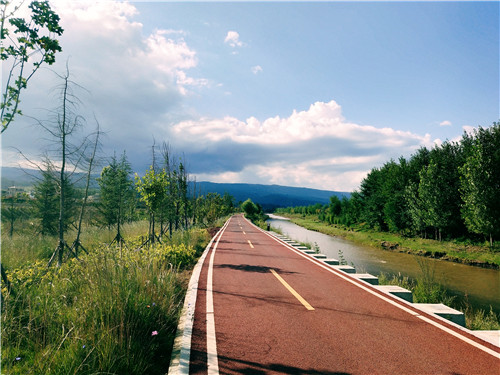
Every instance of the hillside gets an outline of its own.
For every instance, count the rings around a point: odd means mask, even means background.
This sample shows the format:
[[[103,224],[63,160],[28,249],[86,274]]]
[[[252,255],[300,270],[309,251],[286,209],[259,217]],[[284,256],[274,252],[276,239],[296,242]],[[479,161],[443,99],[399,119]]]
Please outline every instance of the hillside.
[[[256,203],[259,203],[264,209],[269,210],[279,207],[302,206],[318,203],[327,204],[331,196],[335,195],[341,198],[344,196],[349,197],[350,193],[294,187],[290,187],[277,185],[267,185],[236,183],[225,183],[197,182],[197,190],[204,194],[211,192],[218,193],[222,195],[226,192],[235,198],[235,203],[243,201],[249,198]]]
[[[256,203],[259,203],[264,209],[269,210],[279,207],[303,206],[319,203],[324,204],[328,204],[331,196],[335,195],[341,198],[345,196],[349,197],[351,193],[341,192],[275,185],[248,184],[242,183],[228,183],[196,182],[196,190],[203,195],[212,192],[222,195],[226,192],[233,196],[236,204],[249,198]],[[2,189],[12,186],[24,187],[33,185],[36,178],[40,176],[39,171],[30,170],[24,171],[18,168],[2,167]],[[76,174],[78,181],[77,186],[83,185],[83,174]],[[97,184],[94,178],[92,187],[97,188]]]

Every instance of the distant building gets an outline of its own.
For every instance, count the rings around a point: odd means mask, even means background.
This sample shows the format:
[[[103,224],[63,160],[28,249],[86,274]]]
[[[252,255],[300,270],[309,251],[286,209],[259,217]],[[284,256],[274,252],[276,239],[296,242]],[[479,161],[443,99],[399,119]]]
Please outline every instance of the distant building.
[[[20,193],[24,193],[24,190],[25,189],[14,186],[12,186],[8,188],[6,192],[7,194],[5,195],[10,197]]]

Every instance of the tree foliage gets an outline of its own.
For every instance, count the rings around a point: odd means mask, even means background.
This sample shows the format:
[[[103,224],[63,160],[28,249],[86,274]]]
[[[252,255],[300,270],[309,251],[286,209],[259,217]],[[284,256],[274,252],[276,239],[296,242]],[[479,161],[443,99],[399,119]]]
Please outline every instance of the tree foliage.
[[[63,212],[61,224],[62,230],[66,232],[75,219],[77,205],[76,192],[74,187],[67,174],[64,175],[63,182],[63,189],[65,193],[64,205],[62,210],[60,206],[61,202],[60,196],[61,192],[60,181],[57,174],[50,165],[47,165],[45,170],[43,170],[41,180],[35,185],[34,192],[33,209],[34,215],[39,221],[39,230],[40,234],[53,236],[58,235],[60,228],[60,212]]]
[[[381,167],[372,169],[361,183],[359,191],[352,193],[349,199],[331,198],[329,205],[316,205],[283,209],[280,211],[304,214],[316,214],[322,221],[349,226],[357,224],[384,231],[398,232],[407,235],[419,235],[423,237],[433,235],[435,239],[466,237],[473,237],[478,234],[488,238],[493,245],[493,237],[500,237],[500,123],[495,123],[490,128],[479,127],[473,134],[464,134],[460,142],[446,142],[432,149],[422,148],[408,159],[401,157],[398,161],[390,160]]]
[[[131,212],[135,204],[135,192],[131,167],[124,152],[119,160],[114,155],[109,165],[103,168],[100,176],[97,180],[100,188],[100,192],[99,211],[101,215],[102,223],[110,227],[116,225],[117,234],[115,240],[119,242],[123,240],[120,229],[121,225],[131,216]]]
[[[28,82],[44,62],[51,66],[55,61],[55,55],[62,50],[55,36],[61,36],[64,30],[59,25],[59,17],[51,8],[48,1],[32,1],[28,7],[31,13],[29,20],[14,16],[22,4],[16,5],[7,0],[0,0],[1,29],[1,44],[0,57],[3,64],[9,64],[10,68],[3,89],[1,108],[2,133],[6,130],[16,115],[21,114],[19,107],[21,91],[27,88]]]
[[[468,229],[474,232],[489,235],[491,245],[494,237],[500,236],[500,123],[495,123],[493,127],[486,129],[480,128],[475,132],[471,148],[466,157],[465,163],[460,167],[460,189],[463,199],[462,214]]]

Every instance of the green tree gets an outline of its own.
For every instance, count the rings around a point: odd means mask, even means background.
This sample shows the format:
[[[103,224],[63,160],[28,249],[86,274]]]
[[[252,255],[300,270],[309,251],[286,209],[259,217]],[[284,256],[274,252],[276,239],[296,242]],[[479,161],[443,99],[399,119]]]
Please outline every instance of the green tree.
[[[42,235],[57,235],[59,213],[58,206],[59,199],[57,193],[57,186],[54,172],[48,168],[43,171],[41,181],[34,186],[34,198],[33,202],[34,210],[34,214],[40,221],[40,228],[39,230]]]
[[[421,200],[421,206],[425,208],[424,216],[424,221],[427,225],[435,228],[436,232],[435,238],[441,240],[444,230],[448,234],[455,234],[463,232],[463,224],[460,213],[461,201],[459,190],[459,167],[462,156],[460,147],[456,144],[447,142],[440,147],[433,149],[431,153],[431,159],[429,165],[420,172],[419,196]]]
[[[161,207],[165,202],[167,196],[168,182],[167,176],[165,168],[158,172],[156,172],[152,165],[150,168],[142,178],[136,174],[136,188],[140,195],[140,199],[144,202],[148,210],[149,216],[149,242],[153,243],[160,238],[156,235],[155,224],[155,219]]]
[[[230,193],[225,192],[222,197],[222,215],[228,215],[234,212],[234,197],[229,194]]]
[[[63,188],[66,194],[62,210],[60,207],[61,202],[60,197],[61,192],[60,181],[57,174],[50,165],[47,165],[45,170],[42,171],[42,179],[35,185],[33,205],[34,216],[39,219],[40,223],[39,231],[43,235],[57,235],[61,229],[65,233],[73,221],[76,213],[76,192],[67,174],[63,178]],[[62,220],[60,223],[60,213],[63,212]]]
[[[385,171],[374,167],[361,184],[359,193],[362,200],[362,215],[361,219],[367,223],[370,227],[379,229],[380,230],[387,230],[387,226],[384,219],[384,212],[385,200],[383,194],[383,187],[385,176]]]
[[[121,233],[121,226],[127,218],[135,203],[135,194],[134,183],[131,177],[132,173],[131,167],[124,152],[119,161],[114,155],[109,165],[103,168],[101,175],[97,180],[100,187],[100,195],[99,210],[102,216],[103,223],[109,227],[116,224],[116,235],[113,241],[121,245],[124,240]]]
[[[245,213],[248,218],[251,219],[255,217],[255,215],[257,215],[259,210],[258,209],[257,205],[249,198],[247,200],[242,203],[241,207],[242,209]]]
[[[3,64],[10,63],[3,90],[1,109],[2,133],[6,130],[17,114],[21,114],[19,107],[21,91],[27,88],[28,82],[44,62],[49,65],[54,64],[56,53],[62,50],[56,37],[62,35],[64,30],[59,26],[59,17],[51,8],[48,1],[32,1],[29,6],[31,13],[30,19],[16,18],[15,14],[22,4],[14,5],[9,0],[0,0],[1,32],[1,42],[0,57]]]
[[[13,238],[12,237],[14,233],[14,226],[16,221],[24,218],[28,216],[26,209],[24,205],[27,201],[27,195],[24,193],[14,193],[8,196],[2,196],[1,218],[2,222],[5,222],[9,224],[9,237]]]
[[[474,139],[469,153],[466,158],[464,165],[460,169],[460,191],[463,199],[462,214],[468,229],[473,232],[489,236],[490,244],[493,247],[493,236],[500,236],[500,123],[494,123],[492,127],[485,129],[480,127],[474,134]]]

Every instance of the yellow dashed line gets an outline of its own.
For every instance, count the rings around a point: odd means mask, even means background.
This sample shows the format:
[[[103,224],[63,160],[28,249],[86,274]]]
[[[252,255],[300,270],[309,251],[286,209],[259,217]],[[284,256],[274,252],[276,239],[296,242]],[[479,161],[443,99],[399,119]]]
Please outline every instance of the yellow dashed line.
[[[247,240],[251,248],[253,249],[254,247],[250,240]]]
[[[305,306],[307,310],[314,310],[314,308],[301,296],[279,275],[277,273],[275,270],[271,269],[271,272],[290,292],[293,295]]]

